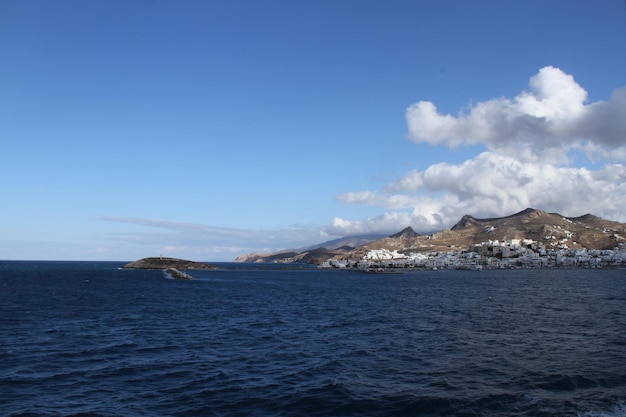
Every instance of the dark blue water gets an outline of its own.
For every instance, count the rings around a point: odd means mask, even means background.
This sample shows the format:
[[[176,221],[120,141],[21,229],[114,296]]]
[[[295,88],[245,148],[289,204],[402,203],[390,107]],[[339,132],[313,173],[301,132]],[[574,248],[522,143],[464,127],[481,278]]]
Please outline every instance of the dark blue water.
[[[193,272],[194,281],[168,280],[161,271],[117,270],[117,263],[0,262],[0,416],[593,416],[626,416],[626,270],[462,271],[417,272],[398,275],[371,275],[338,271],[298,270],[232,270]]]

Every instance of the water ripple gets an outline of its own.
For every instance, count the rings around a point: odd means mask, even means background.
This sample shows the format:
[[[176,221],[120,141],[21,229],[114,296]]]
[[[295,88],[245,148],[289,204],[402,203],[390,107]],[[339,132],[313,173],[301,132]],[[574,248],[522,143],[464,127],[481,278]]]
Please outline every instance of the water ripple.
[[[28,263],[13,263],[1,269],[0,324],[4,336],[0,348],[0,415],[15,416],[224,416],[537,416],[624,417],[626,393],[626,288],[622,271],[590,271],[571,274],[566,271],[485,271],[481,274],[443,271],[380,277],[327,271],[198,271],[191,282],[166,281],[158,271],[119,271],[109,264],[40,263],[36,269]]]

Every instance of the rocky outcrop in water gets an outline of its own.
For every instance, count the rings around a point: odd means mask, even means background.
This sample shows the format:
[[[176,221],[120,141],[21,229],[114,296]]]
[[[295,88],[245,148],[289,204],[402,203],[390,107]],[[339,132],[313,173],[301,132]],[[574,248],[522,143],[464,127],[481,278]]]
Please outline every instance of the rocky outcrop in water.
[[[171,268],[179,270],[200,270],[213,269],[217,268],[216,266],[199,262],[181,259],[164,257],[148,257],[126,264],[121,268],[128,269],[166,269]]]
[[[180,271],[174,268],[166,268],[165,273],[174,279],[179,280],[191,280],[192,276],[183,272]]]

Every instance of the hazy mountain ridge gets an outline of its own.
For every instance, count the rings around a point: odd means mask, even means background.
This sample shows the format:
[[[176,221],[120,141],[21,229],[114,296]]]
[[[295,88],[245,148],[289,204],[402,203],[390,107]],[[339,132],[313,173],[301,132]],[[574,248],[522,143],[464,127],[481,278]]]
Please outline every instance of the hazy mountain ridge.
[[[357,247],[346,246],[331,248],[325,248],[323,243],[311,250],[297,251],[287,251],[275,253],[242,255],[234,262],[282,262],[286,263],[301,262],[319,264],[329,259],[345,259],[356,260],[360,259],[371,250],[381,249],[396,250],[401,253],[447,251],[468,251],[475,245],[492,241],[508,241],[514,239],[531,239],[536,242],[541,242],[548,248],[566,247],[571,248],[604,249],[613,249],[626,243],[626,224],[601,218],[588,213],[578,217],[566,217],[561,215],[531,208],[505,217],[481,219],[466,214],[451,228],[427,235],[419,235],[410,226],[398,233],[362,244]],[[338,244],[342,239],[332,241]]]
[[[338,255],[348,253],[356,248],[368,243],[382,238],[384,235],[376,234],[348,236],[328,241],[298,249],[281,250],[276,252],[264,253],[257,252],[238,256],[233,262],[262,263],[270,262],[291,263],[321,263],[328,259]]]
[[[331,249],[336,249],[348,247],[355,248],[368,243],[385,237],[385,235],[381,234],[367,234],[365,235],[361,235],[347,236],[313,245],[307,246],[299,250],[298,252],[309,251],[322,248]]]

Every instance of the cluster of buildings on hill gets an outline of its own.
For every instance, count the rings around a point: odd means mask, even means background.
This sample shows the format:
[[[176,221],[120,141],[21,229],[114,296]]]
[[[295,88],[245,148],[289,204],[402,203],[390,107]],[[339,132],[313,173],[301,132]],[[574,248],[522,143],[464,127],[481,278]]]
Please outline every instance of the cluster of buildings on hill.
[[[474,246],[473,251],[455,251],[412,253],[407,255],[393,250],[381,249],[369,251],[360,261],[334,260],[328,260],[320,267],[329,268],[349,268],[367,271],[396,268],[425,269],[467,269],[471,270],[490,269],[545,268],[565,268],[580,267],[593,268],[626,267],[626,246],[615,250],[574,249],[563,247],[554,249],[545,247],[541,242],[535,242],[529,239],[514,239],[506,242],[490,241]]]

